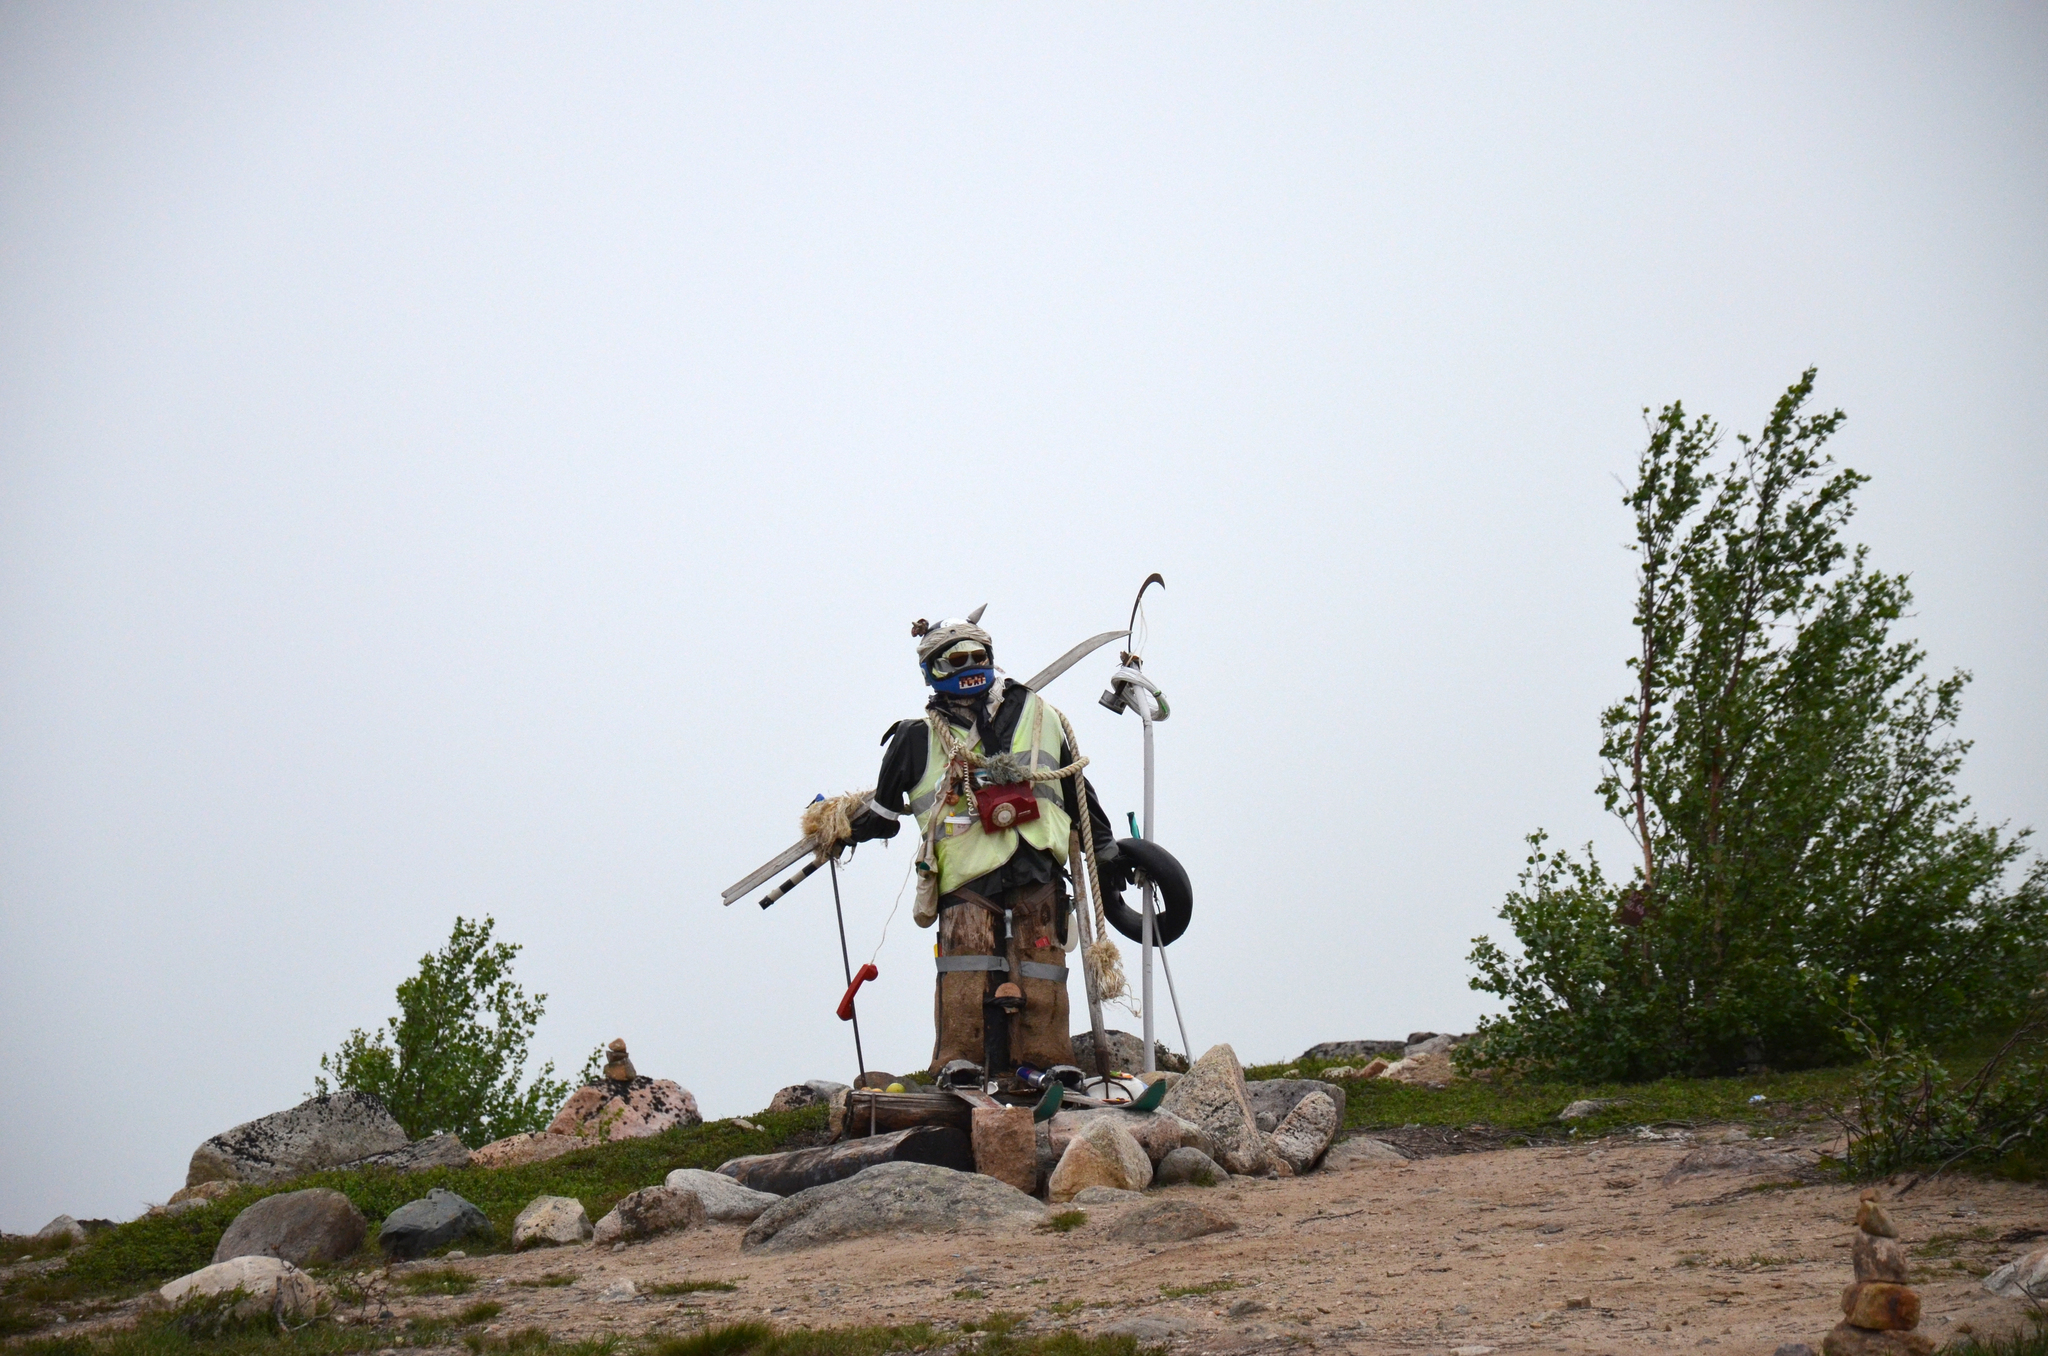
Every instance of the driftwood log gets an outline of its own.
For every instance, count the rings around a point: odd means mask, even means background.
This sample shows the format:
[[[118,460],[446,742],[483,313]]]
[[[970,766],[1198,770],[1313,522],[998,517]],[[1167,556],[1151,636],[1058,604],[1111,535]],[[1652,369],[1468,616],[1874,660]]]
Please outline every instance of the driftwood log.
[[[718,1171],[753,1189],[786,1196],[812,1187],[843,1180],[869,1167],[888,1162],[929,1163],[965,1172],[976,1170],[970,1134],[951,1126],[921,1126],[888,1133],[851,1139],[814,1148],[738,1158],[721,1165]]]
[[[828,1128],[836,1139],[855,1138],[926,1126],[946,1126],[970,1132],[972,1106],[960,1098],[947,1092],[916,1092],[890,1093],[855,1090],[834,1096],[828,1116]]]

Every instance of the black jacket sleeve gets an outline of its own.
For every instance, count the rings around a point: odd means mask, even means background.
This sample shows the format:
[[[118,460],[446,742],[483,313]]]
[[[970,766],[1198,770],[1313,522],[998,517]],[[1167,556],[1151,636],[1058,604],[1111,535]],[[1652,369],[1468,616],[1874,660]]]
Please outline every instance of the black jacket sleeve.
[[[908,813],[908,794],[923,774],[928,756],[929,732],[923,720],[905,720],[891,726],[881,739],[886,748],[878,775],[874,799],[875,803],[900,815]],[[864,808],[851,818],[852,842],[894,838],[901,828],[900,822]]]

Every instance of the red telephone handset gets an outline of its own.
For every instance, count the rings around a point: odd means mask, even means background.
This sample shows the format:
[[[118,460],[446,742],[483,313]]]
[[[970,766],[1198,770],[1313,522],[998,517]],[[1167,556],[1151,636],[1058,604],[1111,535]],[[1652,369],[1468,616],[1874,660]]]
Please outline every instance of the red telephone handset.
[[[873,963],[863,965],[856,973],[837,1009],[837,1014],[840,1020],[849,1021],[853,1019],[855,996],[864,982],[878,978],[878,969]]]

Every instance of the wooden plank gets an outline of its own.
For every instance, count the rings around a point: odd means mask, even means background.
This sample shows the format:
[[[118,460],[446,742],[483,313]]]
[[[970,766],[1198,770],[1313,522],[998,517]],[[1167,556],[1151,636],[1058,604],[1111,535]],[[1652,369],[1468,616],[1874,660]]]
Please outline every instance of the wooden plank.
[[[929,1125],[951,1126],[967,1132],[971,1126],[971,1108],[949,1093],[935,1092],[884,1093],[858,1089],[834,1098],[828,1117],[828,1127],[837,1138],[853,1138]]]

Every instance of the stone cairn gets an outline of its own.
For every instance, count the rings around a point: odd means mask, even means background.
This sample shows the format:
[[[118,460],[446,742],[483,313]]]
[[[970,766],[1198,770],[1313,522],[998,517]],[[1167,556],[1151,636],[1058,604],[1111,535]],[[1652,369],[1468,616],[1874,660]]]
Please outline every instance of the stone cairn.
[[[610,1082],[631,1083],[638,1075],[629,1057],[626,1045],[622,1038],[615,1038],[606,1048],[607,1062],[603,1070],[603,1078]]]
[[[1845,1320],[1830,1331],[1822,1343],[1825,1356],[1929,1356],[1936,1344],[1929,1337],[1915,1331],[1921,1316],[1921,1297],[1906,1285],[1908,1274],[1906,1254],[1897,1240],[1898,1231],[1872,1190],[1862,1192],[1855,1221],[1858,1229],[1852,1253],[1855,1281],[1843,1291],[1842,1304]]]

